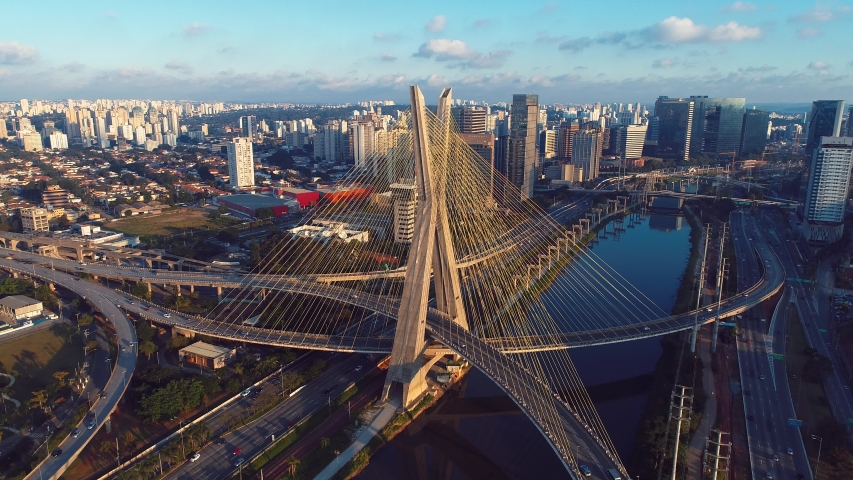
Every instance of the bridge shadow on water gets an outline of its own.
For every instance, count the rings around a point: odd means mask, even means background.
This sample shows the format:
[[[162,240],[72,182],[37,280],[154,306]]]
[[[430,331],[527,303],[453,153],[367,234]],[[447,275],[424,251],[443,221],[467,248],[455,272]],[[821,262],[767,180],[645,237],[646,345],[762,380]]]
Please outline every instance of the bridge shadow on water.
[[[368,466],[357,478],[364,480],[407,479],[424,479],[471,480],[477,479],[508,480],[537,478],[568,479],[567,473],[545,441],[514,402],[478,371],[472,370],[468,376],[440,399],[435,406],[424,413],[373,458]],[[645,374],[591,387],[589,391],[594,403],[617,405],[622,401],[635,401],[637,396],[646,394],[652,375]]]

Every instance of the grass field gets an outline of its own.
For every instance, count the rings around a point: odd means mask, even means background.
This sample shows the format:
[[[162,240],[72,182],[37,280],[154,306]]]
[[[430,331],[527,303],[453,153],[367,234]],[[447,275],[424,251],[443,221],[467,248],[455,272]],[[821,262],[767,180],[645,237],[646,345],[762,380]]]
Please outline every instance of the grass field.
[[[83,349],[82,340],[75,327],[64,323],[59,323],[47,329],[36,331],[29,335],[4,343],[0,344],[0,371],[13,375],[16,379],[15,384],[9,388],[8,395],[24,404],[32,397],[32,392],[40,390],[54,382],[53,373],[61,370],[72,372],[83,359]]]
[[[104,223],[105,228],[136,236],[161,235],[171,235],[181,233],[189,229],[205,230],[212,229],[219,229],[240,221],[226,217],[221,217],[219,221],[215,222],[207,216],[211,211],[198,208],[171,209],[159,215],[148,216],[144,215],[124,218],[116,221]]]

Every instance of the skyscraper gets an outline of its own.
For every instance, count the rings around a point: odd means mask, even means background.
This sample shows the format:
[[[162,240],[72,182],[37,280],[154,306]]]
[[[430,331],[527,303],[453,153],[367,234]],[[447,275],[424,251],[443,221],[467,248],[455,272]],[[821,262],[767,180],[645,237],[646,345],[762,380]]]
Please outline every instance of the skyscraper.
[[[742,156],[762,154],[765,150],[767,142],[767,134],[769,123],[769,112],[761,110],[747,110],[744,115],[741,139],[740,154]]]
[[[573,142],[573,138],[579,129],[579,125],[577,121],[570,121],[572,122],[562,124],[559,129],[557,136],[557,157],[564,160],[571,159]]]
[[[660,157],[684,161],[689,159],[694,110],[694,102],[690,99],[671,99],[663,95],[655,102],[655,115],[658,119],[658,147],[657,152]]]
[[[521,198],[526,199],[532,197],[536,178],[536,165],[537,157],[536,146],[537,124],[539,112],[538,101],[538,95],[532,94],[514,94],[511,109],[509,146],[507,160],[507,177],[509,181],[521,190]]]
[[[6,120],[4,116],[0,116],[0,138],[4,138],[8,136],[8,132],[6,124]]]
[[[253,140],[257,131],[257,125],[256,116],[251,115],[243,117],[242,130],[245,136],[249,138],[251,142]]]
[[[842,100],[819,100],[813,102],[811,112],[808,116],[806,154],[807,156],[811,156],[816,148],[820,145],[820,137],[839,137],[841,134],[840,130],[842,117],[844,112],[845,102]]]
[[[619,127],[618,131],[619,135],[619,152],[621,159],[625,160],[641,158],[647,130],[647,125],[624,125]]]
[[[486,133],[486,110],[477,108],[465,107],[459,110],[459,118],[457,128],[460,133],[481,134]]]
[[[574,135],[572,158],[572,164],[577,167],[583,169],[583,181],[588,181],[597,178],[599,174],[599,167],[601,151],[601,133],[595,130],[590,129],[581,131]]]
[[[852,105],[849,109],[848,114],[848,123],[847,136],[853,137],[853,107]]]
[[[808,241],[819,243],[831,243],[839,240],[843,232],[843,221],[853,159],[853,137],[831,137],[823,136],[812,156],[804,212],[806,222],[804,234]]]
[[[227,146],[229,172],[230,178],[230,185],[238,188],[253,187],[255,181],[254,174],[253,151],[252,143],[250,139],[243,137],[235,137]]]
[[[390,184],[390,188],[393,206],[394,236],[394,242],[401,244],[410,244],[413,238],[417,200],[417,188],[413,181],[403,182]]]
[[[741,141],[741,134],[745,104],[745,98],[710,98],[706,96],[691,96],[690,100],[694,101],[694,111],[690,145],[690,156],[696,156],[702,153],[712,155],[738,152]]]

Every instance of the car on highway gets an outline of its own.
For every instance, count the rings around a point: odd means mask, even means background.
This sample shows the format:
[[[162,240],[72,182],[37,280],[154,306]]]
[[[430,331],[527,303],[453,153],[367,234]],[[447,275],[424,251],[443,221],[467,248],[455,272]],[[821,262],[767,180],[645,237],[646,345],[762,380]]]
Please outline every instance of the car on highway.
[[[80,434],[80,430],[78,429],[74,429],[71,434],[72,438],[78,438]]]
[[[591,476],[592,473],[588,466],[582,464],[582,465],[579,466],[579,468],[583,475],[588,477]]]
[[[779,460],[779,456],[776,454],[773,455],[773,460],[778,462]]]
[[[765,374],[764,376],[763,374],[759,376],[760,380],[765,380]]]
[[[794,454],[793,449],[789,447],[788,449],[787,447],[787,454],[792,456]]]
[[[92,430],[96,426],[96,422],[93,420],[91,420],[87,425],[87,429]]]
[[[106,391],[101,391],[99,395],[102,399],[107,397],[107,395]]]
[[[212,443],[213,443],[216,445],[221,445],[225,444],[225,439],[220,437],[219,437],[215,439],[214,439]]]
[[[200,459],[201,456],[200,453],[196,452],[189,457],[189,461],[192,463]]]
[[[244,463],[245,459],[243,457],[239,457],[234,463],[234,467],[239,467]]]
[[[363,367],[361,366],[363,365],[357,365],[359,366],[355,367],[355,371],[357,372],[361,371]]]
[[[241,448],[239,447],[237,447],[232,453],[233,456],[235,456],[241,453]]]
[[[59,457],[62,453],[62,449],[56,448],[58,449],[53,450],[53,451],[51,454],[52,457],[55,458]]]
[[[321,392],[321,395],[324,396],[328,395],[332,390],[332,388],[327,388]]]
[[[241,392],[241,396],[243,397],[247,397],[248,396],[252,393],[252,389],[250,388],[248,388]]]
[[[171,317],[170,313],[166,312],[162,312],[164,313],[162,314],[164,318],[169,318]]]

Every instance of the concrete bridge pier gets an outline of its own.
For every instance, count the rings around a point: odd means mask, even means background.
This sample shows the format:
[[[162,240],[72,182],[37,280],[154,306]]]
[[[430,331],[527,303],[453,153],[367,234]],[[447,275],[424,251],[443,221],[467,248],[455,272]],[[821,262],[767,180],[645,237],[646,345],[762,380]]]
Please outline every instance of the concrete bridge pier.
[[[181,287],[180,285],[176,285],[175,288],[175,293],[177,297],[178,297],[182,296],[181,291]]]
[[[194,292],[194,285],[192,284],[189,285],[189,290],[192,295]]]
[[[591,226],[589,218],[582,218],[578,220],[582,228],[582,234],[590,233],[590,228]],[[586,225],[585,229],[583,229],[584,224]]]
[[[222,288],[221,286],[217,286],[216,289],[217,297],[217,299],[220,303],[222,300]]]
[[[145,263],[148,268],[152,268],[153,267],[153,263],[151,259],[146,258],[145,260],[144,258]]]
[[[149,281],[149,283],[146,283],[148,294],[149,292],[149,297],[152,292],[152,285]]]
[[[78,248],[75,250],[77,261],[79,262],[83,262],[85,257],[84,256],[84,252],[82,248]]]

